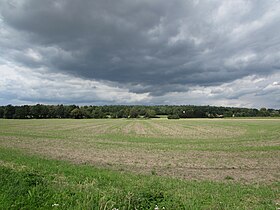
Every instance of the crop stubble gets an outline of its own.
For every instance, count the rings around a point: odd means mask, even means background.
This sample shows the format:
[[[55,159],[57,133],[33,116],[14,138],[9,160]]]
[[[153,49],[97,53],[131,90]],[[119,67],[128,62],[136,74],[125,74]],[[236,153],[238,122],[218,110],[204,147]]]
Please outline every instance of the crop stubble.
[[[107,120],[1,120],[0,135],[0,146],[20,149],[30,153],[39,154],[50,158],[68,160],[79,164],[83,163],[92,164],[97,166],[140,173],[155,173],[159,175],[170,176],[185,179],[225,181],[225,177],[231,177],[234,181],[243,182],[261,182],[268,183],[280,180],[280,153],[278,149],[280,140],[280,120],[200,120]]]

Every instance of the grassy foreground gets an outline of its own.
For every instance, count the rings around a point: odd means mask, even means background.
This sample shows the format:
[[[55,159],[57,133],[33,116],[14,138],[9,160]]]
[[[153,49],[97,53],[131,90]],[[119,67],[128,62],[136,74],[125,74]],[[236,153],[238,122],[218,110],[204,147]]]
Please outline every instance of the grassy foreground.
[[[135,175],[124,172],[118,172],[110,170],[100,169],[86,165],[78,165],[72,164],[62,161],[43,159],[39,157],[24,154],[15,150],[1,149],[0,152],[1,163],[0,170],[0,209],[74,209],[154,209],[157,204],[159,208],[172,209],[276,209],[276,201],[279,195],[279,184],[272,184],[268,186],[252,185],[245,185],[233,183],[218,183],[206,181],[184,181],[170,178],[166,178],[150,175]]]
[[[280,119],[272,120],[257,119],[227,120],[170,120],[161,119],[157,120],[0,120],[0,209],[124,209],[155,209],[156,205],[161,209],[219,209],[277,209],[280,202],[280,185],[279,181],[280,163]]]

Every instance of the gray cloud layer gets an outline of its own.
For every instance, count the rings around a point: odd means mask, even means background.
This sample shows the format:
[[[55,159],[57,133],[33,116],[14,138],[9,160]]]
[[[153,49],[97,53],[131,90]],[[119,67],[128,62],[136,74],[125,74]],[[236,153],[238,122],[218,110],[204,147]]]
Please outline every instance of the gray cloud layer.
[[[0,2],[1,22],[0,52],[5,60],[32,69],[43,68],[50,72],[56,73],[60,72],[84,78],[108,82],[134,93],[148,93],[152,96],[159,98],[169,93],[191,91],[194,86],[205,87],[216,87],[251,75],[266,77],[279,72],[280,64],[280,2],[276,0],[267,1],[247,0],[212,1],[184,0],[165,1],[161,0],[122,0],[118,1],[110,0],[80,0],[28,0],[8,1],[4,0]]]

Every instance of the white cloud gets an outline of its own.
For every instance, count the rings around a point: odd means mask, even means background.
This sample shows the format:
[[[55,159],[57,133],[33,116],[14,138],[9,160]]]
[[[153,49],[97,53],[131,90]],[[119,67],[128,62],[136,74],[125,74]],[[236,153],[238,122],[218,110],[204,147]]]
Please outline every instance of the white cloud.
[[[238,54],[233,56],[225,60],[225,66],[229,67],[233,67],[236,68],[236,67],[240,68],[245,67],[249,65],[250,65],[250,63],[255,61],[257,57],[257,55],[255,53],[251,52],[246,52],[248,53]]]
[[[270,24],[274,24],[277,19],[279,20],[280,16],[280,4],[271,4],[264,14],[262,14],[262,16],[257,18],[257,19],[243,23],[237,25],[237,27],[233,28],[232,33],[232,38],[236,38],[240,39],[245,37],[243,36],[255,35],[252,33],[256,33],[259,29],[269,26]]]
[[[262,77],[258,76],[249,76],[227,83],[221,85],[204,87],[196,85],[186,88],[186,91],[172,92],[159,96],[150,96],[149,93],[131,93],[128,89],[117,87],[114,83],[78,78],[64,74],[58,73],[51,73],[43,69],[31,69],[24,67],[16,66],[13,64],[0,64],[1,71],[0,84],[0,103],[4,105],[9,103],[16,104],[34,104],[38,103],[55,104],[62,103],[73,104],[171,104],[176,105],[185,104],[208,105],[226,106],[249,107],[262,107],[279,108],[280,100],[280,73]]]
[[[29,69],[25,67],[16,66],[11,64],[2,64],[0,67],[1,71],[0,84],[0,96],[2,103],[8,104],[16,99],[18,104],[27,103],[31,104],[38,103],[72,103],[85,104],[94,103],[92,104],[101,103],[122,103],[126,104],[142,102],[150,99],[149,94],[147,93],[138,94],[129,92],[128,89],[112,86],[101,81],[89,80],[75,77],[59,73],[52,73],[42,69]]]
[[[34,50],[30,48],[29,47],[26,51],[26,56],[30,57],[32,59],[37,62],[42,60],[42,55]]]
[[[242,18],[245,15],[249,13],[252,8],[252,5],[250,1],[236,0],[229,0],[225,1],[222,1],[221,4],[218,8],[214,17],[214,20],[221,23],[226,21],[230,21]]]
[[[276,73],[269,76],[248,76],[231,82],[216,86],[211,86],[207,87],[197,86],[190,87],[189,91],[183,92],[175,92],[169,93],[163,96],[154,97],[152,101],[159,104],[163,103],[174,104],[176,105],[183,104],[210,105],[222,106],[239,107],[246,107],[259,108],[263,107],[274,108],[280,108],[280,83],[275,81],[277,78],[280,82],[280,73]]]

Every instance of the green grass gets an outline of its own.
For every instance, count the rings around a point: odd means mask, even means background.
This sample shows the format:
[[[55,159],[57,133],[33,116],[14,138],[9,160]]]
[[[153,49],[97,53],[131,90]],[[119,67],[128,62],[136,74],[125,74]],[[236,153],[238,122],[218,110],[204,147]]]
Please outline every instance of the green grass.
[[[45,159],[31,155],[27,155],[15,150],[1,149],[0,157],[2,161],[0,169],[0,209],[52,209],[54,204],[59,204],[55,209],[111,209],[115,208],[122,209],[153,209],[157,204],[160,208],[171,209],[276,209],[275,202],[279,195],[279,184],[272,184],[268,186],[252,185],[245,185],[233,183],[220,183],[205,181],[196,182],[192,181],[185,181],[169,178],[165,178],[152,175],[136,175],[128,173],[101,169],[86,165],[77,165],[62,161]]]
[[[280,203],[279,183],[280,171],[280,119],[213,119],[169,120],[165,119],[139,120],[85,120],[54,119],[50,120],[0,120],[0,209],[142,209],[154,209],[157,204],[160,209],[214,209],[276,209],[280,207],[275,203]]]

